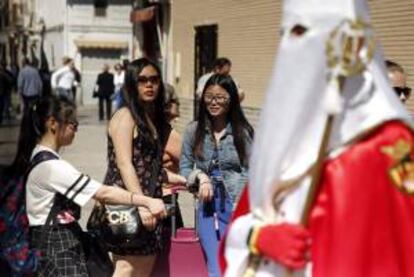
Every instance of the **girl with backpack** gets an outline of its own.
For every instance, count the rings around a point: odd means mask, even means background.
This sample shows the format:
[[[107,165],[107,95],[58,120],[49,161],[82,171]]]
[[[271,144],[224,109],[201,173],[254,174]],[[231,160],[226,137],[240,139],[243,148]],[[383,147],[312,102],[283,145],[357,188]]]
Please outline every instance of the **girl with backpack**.
[[[37,268],[37,275],[42,276],[88,276],[84,251],[81,241],[82,230],[78,222],[80,215],[80,207],[85,205],[91,198],[105,203],[141,206],[146,207],[155,218],[162,218],[166,216],[165,206],[161,200],[139,195],[114,186],[103,185],[78,171],[69,163],[60,158],[59,153],[60,148],[71,144],[77,131],[78,123],[74,104],[68,100],[51,96],[39,100],[23,117],[16,159],[13,164],[13,168],[19,169],[22,173],[30,170],[26,177],[26,207],[30,230],[30,242],[32,247],[41,250],[40,263]],[[57,217],[49,218],[52,210],[56,211]],[[50,226],[45,226],[45,223],[50,221],[56,223]]]

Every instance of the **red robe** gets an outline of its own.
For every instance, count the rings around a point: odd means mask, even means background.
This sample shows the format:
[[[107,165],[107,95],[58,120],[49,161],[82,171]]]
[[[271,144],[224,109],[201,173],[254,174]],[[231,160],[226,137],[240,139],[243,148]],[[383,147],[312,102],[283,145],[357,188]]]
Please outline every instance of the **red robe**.
[[[309,228],[313,241],[311,252],[313,266],[312,271],[313,277],[374,277],[414,276],[414,199],[409,181],[414,182],[414,139],[412,131],[400,122],[395,121],[384,124],[373,131],[367,137],[348,147],[345,152],[325,163],[322,174],[320,189],[310,215]],[[236,213],[239,215],[248,212],[246,202],[242,200]]]

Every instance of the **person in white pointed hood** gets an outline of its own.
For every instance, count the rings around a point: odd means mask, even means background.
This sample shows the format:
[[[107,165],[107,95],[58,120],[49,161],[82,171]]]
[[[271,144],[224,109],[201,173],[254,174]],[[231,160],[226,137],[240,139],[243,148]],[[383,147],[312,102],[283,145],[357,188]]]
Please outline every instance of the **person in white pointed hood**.
[[[221,251],[221,264],[226,276],[286,276],[294,271],[295,276],[414,276],[414,265],[411,261],[414,245],[412,237],[414,230],[414,146],[411,118],[391,88],[380,49],[373,39],[367,3],[363,0],[285,0],[283,8],[282,35],[274,69],[266,96],[252,154],[248,190],[241,199]]]

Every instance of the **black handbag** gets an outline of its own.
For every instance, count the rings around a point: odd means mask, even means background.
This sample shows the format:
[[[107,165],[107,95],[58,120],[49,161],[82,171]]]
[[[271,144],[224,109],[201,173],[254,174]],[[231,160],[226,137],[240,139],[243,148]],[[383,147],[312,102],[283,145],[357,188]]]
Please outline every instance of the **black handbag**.
[[[111,259],[107,250],[97,238],[95,234],[88,232],[81,231],[79,238],[81,244],[85,255],[85,259],[89,277],[111,277],[114,271],[114,267]],[[59,205],[65,202],[71,203],[73,201],[67,199],[60,195],[56,193],[54,203],[51,210],[51,219],[53,220],[56,216],[59,210],[60,210]],[[49,218],[45,226],[49,226],[50,219]],[[68,203],[64,204],[68,206]]]
[[[158,223],[156,229],[152,231],[148,231],[142,223],[137,207],[130,205],[110,205],[97,202],[91,214],[87,224],[87,229],[98,237],[103,245],[110,251],[116,253],[118,249],[126,250],[126,251],[144,247],[149,239],[153,238],[154,232],[158,233],[162,233],[162,225]],[[150,169],[153,180],[153,183],[155,183],[161,165],[157,163],[153,163]],[[151,196],[155,194],[155,187],[151,187],[149,194]],[[157,144],[157,153],[160,153],[160,145]]]
[[[150,233],[145,228],[141,222],[137,207],[125,205],[104,205],[100,203],[97,203],[94,208],[88,221],[87,226],[88,231],[96,235],[104,246],[110,251],[121,248],[121,249],[138,248],[142,247],[145,243],[145,234]]]
[[[105,248],[103,248],[99,240],[94,233],[87,232],[83,232],[81,240],[85,255],[88,274],[91,277],[111,277],[114,271],[114,267],[109,255]]]

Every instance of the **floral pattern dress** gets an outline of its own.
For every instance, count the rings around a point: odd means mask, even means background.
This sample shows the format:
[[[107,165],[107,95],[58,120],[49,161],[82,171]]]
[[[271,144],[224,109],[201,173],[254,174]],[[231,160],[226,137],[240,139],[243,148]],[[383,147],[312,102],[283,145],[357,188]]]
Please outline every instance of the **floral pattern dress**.
[[[132,162],[139,180],[142,191],[144,195],[156,198],[162,198],[162,183],[163,179],[162,160],[162,144],[159,140],[155,140],[152,136],[150,130],[142,124],[137,125],[138,134],[133,140],[133,149]],[[119,247],[107,250],[119,255],[153,255],[159,253],[164,247],[166,242],[163,236],[164,223],[160,222],[154,231],[144,231],[137,240],[142,240],[141,247],[127,249]],[[104,180],[104,184],[117,186],[126,189],[126,187],[122,180],[119,168],[117,168],[115,151],[112,139],[108,135],[108,169]]]

